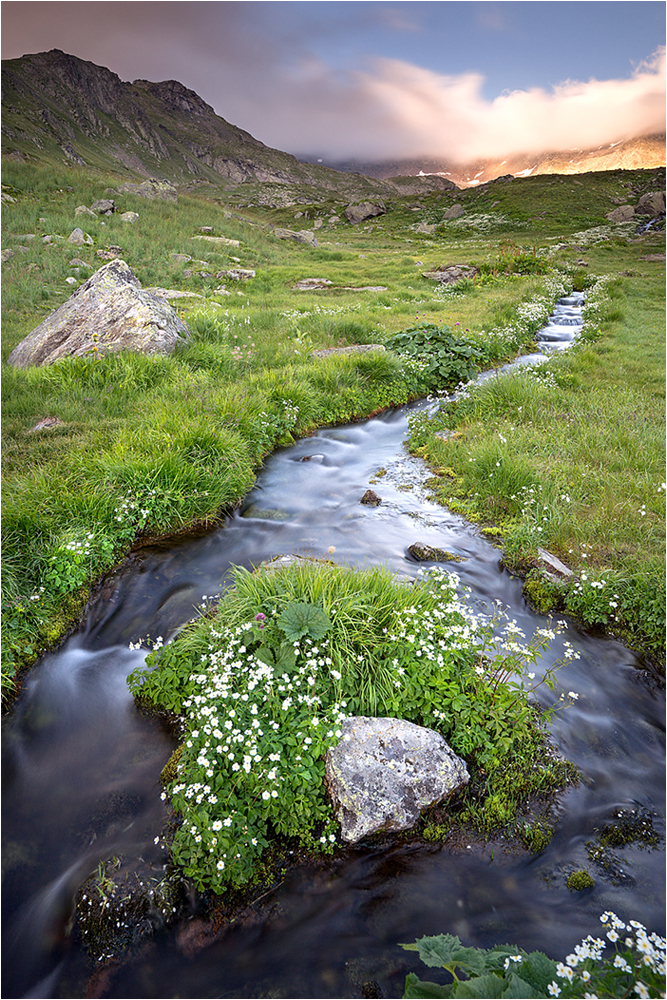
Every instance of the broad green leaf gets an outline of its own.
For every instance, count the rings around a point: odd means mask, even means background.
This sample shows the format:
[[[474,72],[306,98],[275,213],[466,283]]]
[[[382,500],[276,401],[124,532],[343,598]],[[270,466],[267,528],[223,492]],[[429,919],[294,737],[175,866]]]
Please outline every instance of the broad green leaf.
[[[429,967],[446,967],[451,968],[458,966],[472,973],[479,974],[485,971],[484,950],[464,947],[457,935],[444,934],[439,936],[425,937],[416,942],[418,952],[422,961]]]
[[[546,997],[546,993],[536,990],[535,987],[513,971],[508,971],[509,984],[502,996],[511,1000],[541,1000]],[[522,969],[522,965],[517,967]]]
[[[557,963],[539,951],[535,951],[526,956],[523,963],[514,970],[525,980],[531,984],[533,988],[538,990],[546,996],[548,985],[556,979],[556,973]]]
[[[451,995],[452,984],[442,985],[426,981],[421,981],[414,973],[409,973],[406,979],[405,990],[403,996],[404,1000],[409,1000],[421,998],[433,998],[433,1000],[438,1000],[438,998],[449,998]]]
[[[307,635],[314,640],[319,640],[331,629],[332,624],[327,614],[320,608],[310,604],[290,602],[278,619],[278,623],[285,633],[288,640],[292,642]]]
[[[496,975],[490,973],[465,981],[457,982],[451,995],[455,998],[476,998],[476,1000],[496,1000],[506,996],[505,990],[507,985],[505,980]]]

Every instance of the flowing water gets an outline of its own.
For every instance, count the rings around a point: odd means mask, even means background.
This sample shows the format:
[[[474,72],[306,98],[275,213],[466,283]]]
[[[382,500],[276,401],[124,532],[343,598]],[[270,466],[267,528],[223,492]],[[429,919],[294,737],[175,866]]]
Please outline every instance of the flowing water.
[[[137,713],[124,681],[145,655],[127,645],[147,636],[170,638],[204,600],[218,593],[231,565],[251,566],[282,553],[329,556],[352,566],[384,563],[401,576],[414,577],[418,568],[406,552],[418,540],[462,556],[455,568],[479,611],[500,600],[528,637],[546,622],[524,604],[521,582],[501,568],[501,553],[461,518],[429,501],[424,492],[425,466],[404,451],[407,407],[356,425],[324,430],[270,456],[242,508],[218,530],[145,547],[105,581],[97,601],[91,605],[86,629],[35,667],[4,728],[3,783],[3,997],[312,997],[401,996],[406,971],[427,972],[398,942],[447,931],[481,947],[508,940],[562,959],[584,935],[597,932],[599,915],[608,908],[664,933],[664,858],[662,848],[648,850],[634,844],[617,849],[612,872],[601,872],[588,858],[586,845],[619,808],[645,811],[659,834],[664,835],[664,698],[635,656],[619,642],[568,625],[544,658],[545,667],[562,654],[565,639],[582,655],[559,671],[557,691],[541,695],[545,706],[570,689],[580,694],[576,704],[554,719],[552,730],[560,752],[580,768],[584,779],[561,797],[556,835],[541,855],[513,854],[498,844],[412,845],[352,849],[323,866],[301,867],[239,924],[206,939],[193,902],[193,917],[156,935],[135,957],[97,978],[94,990],[85,994],[90,968],[70,925],[75,889],[108,857],[121,854],[159,867],[165,858],[154,840],[164,820],[158,776],[175,742],[159,723]],[[565,299],[539,337],[549,347],[571,341],[581,302]],[[564,885],[568,873],[586,866],[596,879],[595,889],[573,894]],[[383,497],[380,507],[360,506],[359,499],[370,485]]]

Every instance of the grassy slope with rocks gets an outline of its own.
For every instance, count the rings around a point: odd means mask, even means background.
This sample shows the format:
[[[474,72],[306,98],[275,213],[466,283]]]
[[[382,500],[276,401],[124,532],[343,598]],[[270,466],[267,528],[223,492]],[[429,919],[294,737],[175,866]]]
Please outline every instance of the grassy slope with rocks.
[[[176,306],[194,331],[191,343],[165,359],[130,355],[70,360],[45,369],[15,370],[4,365],[3,678],[10,693],[15,672],[60,640],[77,616],[90,584],[142,538],[217,519],[247,493],[263,455],[318,426],[352,420],[439,388],[420,367],[389,352],[314,360],[311,349],[386,341],[393,333],[427,323],[445,325],[479,347],[490,365],[524,351],[561,288],[604,276],[597,312],[582,346],[554,367],[554,384],[527,380],[514,390],[519,404],[503,408],[501,384],[439,418],[458,428],[458,437],[444,447],[423,426],[413,444],[445,473],[444,498],[503,532],[516,564],[530,557],[535,511],[524,505],[503,511],[504,493],[481,486],[484,469],[511,425],[517,489],[537,481],[570,492],[571,504],[545,542],[577,570],[591,565],[614,574],[614,587],[635,580],[622,621],[644,649],[656,650],[656,630],[642,630],[654,597],[660,562],[662,363],[664,262],[640,259],[665,249],[663,233],[634,236],[634,226],[611,226],[604,218],[618,196],[635,201],[643,191],[664,187],[664,171],[583,175],[580,179],[548,177],[494,183],[475,190],[395,200],[387,214],[355,227],[326,221],[345,207],[334,199],[289,210],[255,208],[262,192],[255,183],[180,195],[178,205],[119,195],[117,216],[84,220],[95,246],[75,247],[67,243],[77,205],[89,205],[120,178],[77,167],[49,168],[7,161],[2,186],[12,198],[3,213],[3,328],[3,357],[73,290],[102,262],[96,252],[116,245],[144,285],[196,291],[201,298],[182,299]],[[450,289],[428,282],[420,272],[454,261],[480,265],[481,278]],[[309,229],[319,216],[318,249],[275,239],[270,225]],[[242,285],[229,280],[223,295],[215,272],[235,266],[254,268],[258,276]],[[334,284],[317,292],[295,292],[293,284],[304,277],[325,277]],[[214,226],[214,234],[239,241],[238,247],[195,239],[201,226]],[[444,211],[458,200],[464,207],[463,219],[443,221]],[[30,432],[47,416],[62,422],[49,430]],[[122,223],[118,214],[131,209],[140,214],[136,224]],[[429,235],[415,231],[422,222],[438,227]],[[364,285],[386,287],[384,291],[350,291]],[[189,254],[191,262],[174,262],[173,253]]]

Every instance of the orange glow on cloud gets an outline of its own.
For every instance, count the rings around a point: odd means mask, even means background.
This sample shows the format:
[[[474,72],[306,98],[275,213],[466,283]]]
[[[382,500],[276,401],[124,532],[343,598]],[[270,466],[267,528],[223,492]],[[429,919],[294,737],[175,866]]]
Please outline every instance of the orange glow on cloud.
[[[481,95],[483,77],[475,72],[455,77],[445,76],[396,60],[378,60],[374,73],[357,74],[357,87],[360,107],[379,118],[372,127],[374,156],[382,145],[384,155],[419,154],[468,160],[474,158],[575,147],[590,148],[606,142],[664,130],[666,54],[662,47],[653,58],[637,68],[630,79],[563,83],[550,94],[541,89],[511,92],[488,102]]]

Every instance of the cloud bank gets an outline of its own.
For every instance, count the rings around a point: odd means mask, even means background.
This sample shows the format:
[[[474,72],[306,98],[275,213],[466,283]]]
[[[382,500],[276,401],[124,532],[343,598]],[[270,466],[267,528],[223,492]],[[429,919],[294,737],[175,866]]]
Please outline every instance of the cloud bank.
[[[289,88],[287,109],[276,108],[273,135],[289,148],[364,159],[377,159],[419,156],[467,161],[477,158],[574,148],[587,148],[665,129],[665,51],[663,47],[625,80],[566,81],[549,92],[538,88],[504,94],[490,101],[482,97],[483,76],[479,72],[447,77],[399,60],[375,60],[371,71],[355,73],[345,82],[331,78],[325,67],[312,67],[299,88]]]

